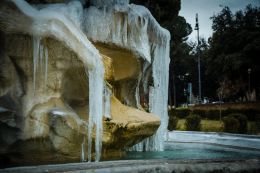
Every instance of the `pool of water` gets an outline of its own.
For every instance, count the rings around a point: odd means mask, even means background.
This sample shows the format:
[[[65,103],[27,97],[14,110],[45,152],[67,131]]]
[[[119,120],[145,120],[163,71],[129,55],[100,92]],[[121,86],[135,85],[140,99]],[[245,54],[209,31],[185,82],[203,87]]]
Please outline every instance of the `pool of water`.
[[[178,159],[237,159],[251,159],[260,158],[260,136],[238,135],[222,133],[212,133],[190,132],[170,132],[168,135],[167,140],[165,144],[165,151],[149,152],[140,152],[130,151],[126,153],[126,155],[119,159],[127,160],[126,159],[132,160],[133,159],[167,159],[171,160]]]

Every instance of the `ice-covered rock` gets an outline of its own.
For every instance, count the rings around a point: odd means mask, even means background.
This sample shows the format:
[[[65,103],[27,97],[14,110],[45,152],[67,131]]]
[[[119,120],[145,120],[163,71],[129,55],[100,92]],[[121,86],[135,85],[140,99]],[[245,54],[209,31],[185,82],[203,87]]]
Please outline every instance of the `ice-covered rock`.
[[[117,46],[123,48],[132,52],[143,61],[142,67],[136,80],[136,84],[131,86],[128,84],[127,88],[136,87],[135,96],[135,103],[133,104],[129,103],[129,98],[124,98],[126,103],[140,108],[140,87],[144,88],[142,94],[147,96],[149,91],[149,98],[145,98],[149,101],[149,111],[160,116],[162,122],[160,127],[155,136],[154,136],[146,142],[145,147],[141,146],[138,150],[145,148],[148,150],[163,150],[163,136],[167,129],[168,121],[167,105],[168,99],[168,85],[169,55],[169,47],[170,35],[168,31],[161,27],[145,7],[132,4],[128,4],[128,0],[112,0],[110,1],[101,0],[97,1],[93,1],[91,6],[84,11],[84,22],[83,27],[86,34],[92,41]],[[148,85],[149,76],[152,76],[152,85]]]
[[[147,150],[163,150],[163,134],[166,129],[168,118],[167,113],[169,46],[170,34],[158,24],[146,8],[132,4],[127,0],[90,0],[90,6],[84,9],[82,3],[78,1],[54,4],[41,4],[33,0],[33,5],[21,0],[5,0],[0,2],[0,43],[4,46],[0,47],[0,147],[0,159],[7,158],[13,163],[27,162],[28,163],[78,161],[93,160],[97,161],[115,151],[128,148],[154,134],[158,127],[160,127],[156,134],[144,143],[139,145]],[[143,109],[150,112],[146,113]]]

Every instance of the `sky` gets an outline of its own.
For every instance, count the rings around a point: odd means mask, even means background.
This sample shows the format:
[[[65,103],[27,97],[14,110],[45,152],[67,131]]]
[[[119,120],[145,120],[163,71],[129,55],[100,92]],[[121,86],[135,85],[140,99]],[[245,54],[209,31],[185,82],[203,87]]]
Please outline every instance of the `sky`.
[[[253,4],[251,5],[260,7],[260,0],[181,0],[181,10],[179,15],[184,17],[188,23],[190,23],[192,27],[193,30],[195,26],[195,16],[198,12],[200,31],[200,36],[206,38],[206,39],[212,35],[212,30],[211,28],[212,24],[212,20],[209,18],[215,14],[217,14],[221,11],[224,6],[228,6],[231,10],[233,13],[241,9],[243,10],[248,4]],[[197,31],[193,31],[189,37],[189,40],[196,40],[197,36]]]

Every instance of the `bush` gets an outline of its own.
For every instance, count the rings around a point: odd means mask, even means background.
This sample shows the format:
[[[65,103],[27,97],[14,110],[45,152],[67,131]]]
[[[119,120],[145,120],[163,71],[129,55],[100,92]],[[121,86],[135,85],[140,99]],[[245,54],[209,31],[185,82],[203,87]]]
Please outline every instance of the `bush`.
[[[201,117],[198,115],[194,114],[190,114],[186,119],[185,124],[186,130],[193,131],[200,131],[201,127]]]
[[[186,118],[189,114],[190,112],[191,111],[187,108],[179,108],[177,109],[173,109],[169,111],[169,116],[172,117],[176,117],[182,119]]]
[[[219,120],[220,118],[220,111],[216,109],[214,110],[208,110],[206,113],[206,118],[210,120]]]
[[[241,108],[240,113],[244,114],[247,118],[247,119],[251,121],[255,121],[256,119],[256,115],[257,115],[259,111],[255,109],[242,109]]]
[[[238,133],[246,134],[248,129],[247,124],[248,120],[246,116],[242,114],[236,113],[233,114],[227,115],[233,117],[239,121]]]
[[[232,116],[226,116],[228,117],[224,117],[223,120],[224,128],[224,132],[234,133],[238,133],[239,125],[239,121],[235,118]]]
[[[179,121],[178,117],[174,116],[171,116],[169,119],[168,130],[173,131],[171,130],[176,130],[177,129],[178,119]]]
[[[257,127],[256,122],[252,122],[251,124],[250,122],[250,125],[248,129],[248,133],[251,134],[257,134],[258,130]]]
[[[255,118],[257,120],[255,121],[256,127],[258,132],[260,132],[260,114],[257,114]]]
[[[199,115],[201,118],[206,118],[206,111],[204,110],[198,109],[196,109],[192,111],[191,114]]]

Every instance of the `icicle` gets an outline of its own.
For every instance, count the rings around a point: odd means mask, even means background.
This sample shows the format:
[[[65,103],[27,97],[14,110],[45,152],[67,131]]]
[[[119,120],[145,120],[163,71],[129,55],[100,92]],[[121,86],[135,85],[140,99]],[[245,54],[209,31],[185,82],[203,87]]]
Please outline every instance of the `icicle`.
[[[45,73],[44,77],[45,85],[45,89],[47,89],[47,85],[48,73],[48,49],[49,48],[45,47],[45,53],[44,51],[45,55],[44,54],[45,58]]]
[[[91,69],[88,70],[89,82],[89,115],[88,136],[88,159],[89,163],[91,160],[92,140],[92,131],[95,124],[96,129],[95,146],[95,161],[99,161],[101,156],[102,140],[103,127],[102,126],[102,117],[103,109],[101,105],[102,105],[103,99],[103,81],[104,71],[101,60],[98,60],[95,65],[96,65],[95,68]]]
[[[138,82],[137,83],[135,95],[136,103],[137,108],[141,109],[140,100],[139,88],[141,79],[142,79],[142,73],[140,73],[138,77]]]
[[[104,88],[104,116],[107,118],[111,118],[110,112],[111,108],[110,110],[111,106],[110,108],[111,100],[111,93],[112,93],[108,86],[105,85]]]
[[[41,42],[41,38],[36,36],[37,37],[33,37],[33,93],[35,96],[36,88],[36,82],[40,81],[38,82],[44,81],[44,85],[40,85],[38,86],[43,86],[44,89],[46,89],[47,82],[48,68],[48,50]]]
[[[83,141],[81,145],[81,162],[84,162],[85,160],[85,137],[84,135]]]
[[[38,64],[40,44],[40,37],[33,37],[33,94],[35,94],[36,84],[36,76]]]
[[[168,120],[168,114],[167,110],[168,106],[168,83],[169,61],[169,41],[166,41],[165,45],[159,45],[155,44],[151,46],[154,50],[154,57],[152,73],[153,75],[154,86],[150,88],[149,99],[149,104],[150,112],[160,116],[161,122],[161,124],[155,135],[148,139],[150,141],[145,141],[149,144],[146,146],[146,150],[155,150],[160,151],[164,150],[165,133],[167,132]]]
[[[152,65],[152,69],[153,83],[154,85],[149,87],[149,111],[159,116],[161,120],[161,124],[155,135],[151,137],[146,139],[142,142],[134,146],[132,150],[139,151],[163,151],[164,149],[164,143],[165,133],[167,132],[168,120],[168,114],[167,110],[168,102],[168,80],[169,58],[169,43],[167,40],[166,45],[161,45],[155,44],[151,45],[151,50],[153,50],[153,57],[154,57]]]

